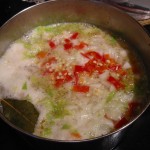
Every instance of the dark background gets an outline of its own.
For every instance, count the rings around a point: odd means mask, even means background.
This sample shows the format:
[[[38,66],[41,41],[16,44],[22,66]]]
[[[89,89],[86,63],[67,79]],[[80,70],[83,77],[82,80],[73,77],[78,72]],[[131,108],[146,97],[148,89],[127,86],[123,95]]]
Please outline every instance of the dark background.
[[[135,121],[131,128],[125,137],[114,150],[149,150],[150,148],[150,106],[139,119]],[[7,125],[4,121],[0,119],[0,150],[5,150],[9,149],[16,150],[26,150],[28,149],[33,150],[38,148],[37,146],[32,144],[25,138],[16,131]],[[33,5],[35,3],[31,3],[23,2],[20,0],[0,0],[0,26],[4,23],[15,14],[23,9]],[[150,25],[144,27],[150,34]]]

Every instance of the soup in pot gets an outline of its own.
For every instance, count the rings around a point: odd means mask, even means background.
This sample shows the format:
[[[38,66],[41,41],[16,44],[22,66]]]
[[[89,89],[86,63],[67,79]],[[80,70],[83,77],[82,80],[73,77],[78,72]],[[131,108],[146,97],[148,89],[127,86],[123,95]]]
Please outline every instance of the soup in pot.
[[[1,99],[12,98],[20,100],[27,100],[32,103],[39,112],[39,116],[33,134],[46,138],[62,140],[76,140],[87,139],[107,134],[121,127],[127,123],[132,115],[133,111],[139,107],[140,103],[144,96],[144,90],[146,86],[147,80],[146,74],[142,62],[131,46],[117,35],[111,33],[105,30],[86,23],[60,23],[47,26],[41,26],[37,27],[22,37],[11,44],[0,60],[0,86],[3,90],[0,94]]]

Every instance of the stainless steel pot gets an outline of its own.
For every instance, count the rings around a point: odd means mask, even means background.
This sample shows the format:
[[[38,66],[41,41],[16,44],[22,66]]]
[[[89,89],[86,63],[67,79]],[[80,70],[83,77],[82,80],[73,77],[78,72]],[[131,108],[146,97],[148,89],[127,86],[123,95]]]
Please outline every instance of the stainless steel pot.
[[[150,76],[150,38],[146,32],[140,24],[135,20],[128,15],[118,9],[103,3],[94,1],[84,0],[54,0],[37,5],[31,7],[19,13],[13,17],[1,27],[0,32],[0,55],[3,54],[10,43],[19,38],[25,33],[34,28],[40,25],[46,25],[54,23],[67,22],[85,22],[106,28],[107,29],[121,34],[128,41],[135,47],[143,60],[147,71],[148,76]],[[133,123],[137,119],[140,117],[149,105],[150,103],[149,94],[146,99],[144,99],[140,110],[129,123],[118,130],[106,135],[92,139],[79,141],[64,141],[47,139],[35,136],[26,132],[12,124],[5,118],[2,112],[0,113],[0,117],[8,124],[15,129],[22,135],[29,139],[34,143],[39,145],[39,147],[47,149],[53,148],[54,149],[62,148],[71,149],[83,148],[92,149],[104,149],[106,150],[111,149],[117,145],[129,128]]]

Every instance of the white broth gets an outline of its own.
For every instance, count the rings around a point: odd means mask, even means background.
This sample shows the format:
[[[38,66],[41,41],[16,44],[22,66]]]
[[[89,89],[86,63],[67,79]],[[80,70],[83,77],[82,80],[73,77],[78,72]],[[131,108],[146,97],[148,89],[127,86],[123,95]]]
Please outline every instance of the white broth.
[[[123,40],[119,37],[112,34],[104,30],[88,24],[78,23],[61,23],[47,26],[40,26],[34,29],[10,45],[0,60],[0,89],[3,89],[0,93],[0,98],[14,98],[20,100],[24,100],[25,99],[31,102],[39,112],[39,117],[34,130],[33,134],[51,139],[68,140],[78,140],[91,138],[107,134],[121,127],[129,121],[133,111],[140,103],[140,101],[143,97],[143,89],[147,79],[141,62],[130,46]]]

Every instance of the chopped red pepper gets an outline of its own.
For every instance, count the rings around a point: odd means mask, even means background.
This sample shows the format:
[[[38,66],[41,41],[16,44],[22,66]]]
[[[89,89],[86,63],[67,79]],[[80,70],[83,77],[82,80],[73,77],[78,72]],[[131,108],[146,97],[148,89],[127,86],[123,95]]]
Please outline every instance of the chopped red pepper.
[[[112,64],[110,65],[115,64],[116,64],[116,61],[112,58],[111,58],[109,54],[105,54],[103,55],[101,60],[106,63],[108,64]],[[107,63],[107,61],[108,61],[108,62]]]
[[[132,115],[134,111],[139,105],[139,103],[137,102],[131,102],[128,104],[129,108],[127,112],[127,115],[130,116]]]
[[[54,57],[49,58],[47,61],[46,61],[41,64],[42,75],[44,75],[44,76],[49,74],[55,71],[53,70],[55,69],[49,69],[51,68],[51,64],[57,62],[56,58]],[[47,67],[48,66],[50,67]]]
[[[82,50],[85,46],[89,46],[84,42],[80,42],[79,44],[74,46],[74,48],[78,50]]]
[[[122,65],[116,64],[111,64],[113,65],[109,65],[109,69],[112,71],[118,72],[117,71],[121,69],[122,69],[121,66]]]
[[[73,44],[70,42],[66,43],[64,45],[64,50],[68,50],[72,48],[73,48]]]
[[[84,85],[74,85],[73,87],[73,91],[77,92],[81,92],[85,93],[89,92],[89,88],[91,87]]]
[[[42,71],[42,75],[44,76],[49,75],[54,72],[54,69],[50,71],[51,70],[45,69],[47,70]]]
[[[115,123],[115,129],[119,129],[120,128],[129,122],[128,121],[125,117],[122,117],[120,121],[119,119],[119,121]]]
[[[77,32],[76,32],[72,34],[70,38],[71,39],[76,39],[78,37],[79,33]]]
[[[91,60],[89,62],[85,64],[87,69],[88,68],[90,68],[86,70],[91,70],[92,73],[94,70],[94,69],[98,71],[100,73],[102,73],[107,69],[114,72],[119,73],[119,75],[126,75],[126,71],[123,70],[121,65],[116,63],[116,61],[114,59],[110,58],[109,54],[100,55],[100,54],[94,51],[90,51],[86,53],[82,53],[80,54],[87,58]],[[95,62],[96,62],[96,65],[92,63]]]
[[[51,65],[51,64],[56,62],[57,61],[55,57],[50,57],[52,58],[49,58],[46,62],[42,63],[41,67],[43,67],[47,64]]]
[[[92,51],[90,51],[86,53],[82,53],[83,56],[90,59],[94,58],[97,59],[101,59],[102,57],[98,52]]]
[[[55,88],[56,86],[58,88],[64,84],[64,79],[57,79],[55,82],[54,86],[55,84]]]
[[[79,73],[86,71],[85,70],[84,66],[76,65],[75,64],[74,71],[75,84],[78,84],[79,77]]]
[[[101,66],[97,66],[96,68],[96,72],[97,70],[99,74],[105,73],[103,72],[108,68],[104,65]]]
[[[119,121],[115,123],[115,129],[117,129],[128,123],[129,121],[128,122],[129,119],[132,115],[134,111],[139,105],[139,103],[137,102],[131,102],[128,104],[129,108],[125,114],[125,116],[120,119],[122,120],[119,120]]]
[[[75,65],[74,69],[74,73],[78,73],[86,71],[85,70],[84,66],[76,65]]]
[[[70,43],[71,42],[69,38],[68,40],[67,37],[64,41],[66,42],[64,43]]]
[[[78,73],[74,73],[75,84],[78,84],[79,81],[79,77]]]
[[[100,74],[101,74],[107,69],[106,65],[105,65],[100,62],[101,61],[94,58],[92,59],[90,59],[85,65],[85,69],[90,75],[94,72],[96,71]]]
[[[87,53],[80,53],[82,56],[88,59],[90,58],[85,54]]]
[[[118,80],[111,76],[108,76],[110,77],[106,80],[108,81],[115,86],[116,89],[124,88],[124,85]]]
[[[49,43],[49,45],[52,49],[56,48],[56,44],[51,40],[47,43]]]
[[[139,105],[139,103],[137,102],[130,102],[128,105],[129,107],[127,111],[123,117],[118,121],[111,119],[106,113],[104,117],[107,119],[112,121],[114,125],[115,129],[119,129],[120,128],[129,122],[128,120],[129,120],[134,111]]]
[[[118,121],[115,120],[111,118],[110,118],[106,113],[104,117],[109,120],[113,122],[114,126],[115,129],[119,129],[120,128],[124,125],[128,123],[128,120],[124,117],[123,117]]]
[[[55,72],[54,76],[55,78],[55,87],[59,87],[63,85],[65,83],[69,82],[73,79],[71,75],[69,75],[67,70],[62,70],[64,71]]]
[[[85,65],[85,70],[91,75],[95,70],[96,72],[96,68],[97,64],[93,62],[97,60],[93,59],[92,59],[88,61]]]
[[[108,66],[109,70],[110,70],[115,72],[122,76],[126,75],[126,71],[122,69],[122,66],[118,64],[111,64]]]

